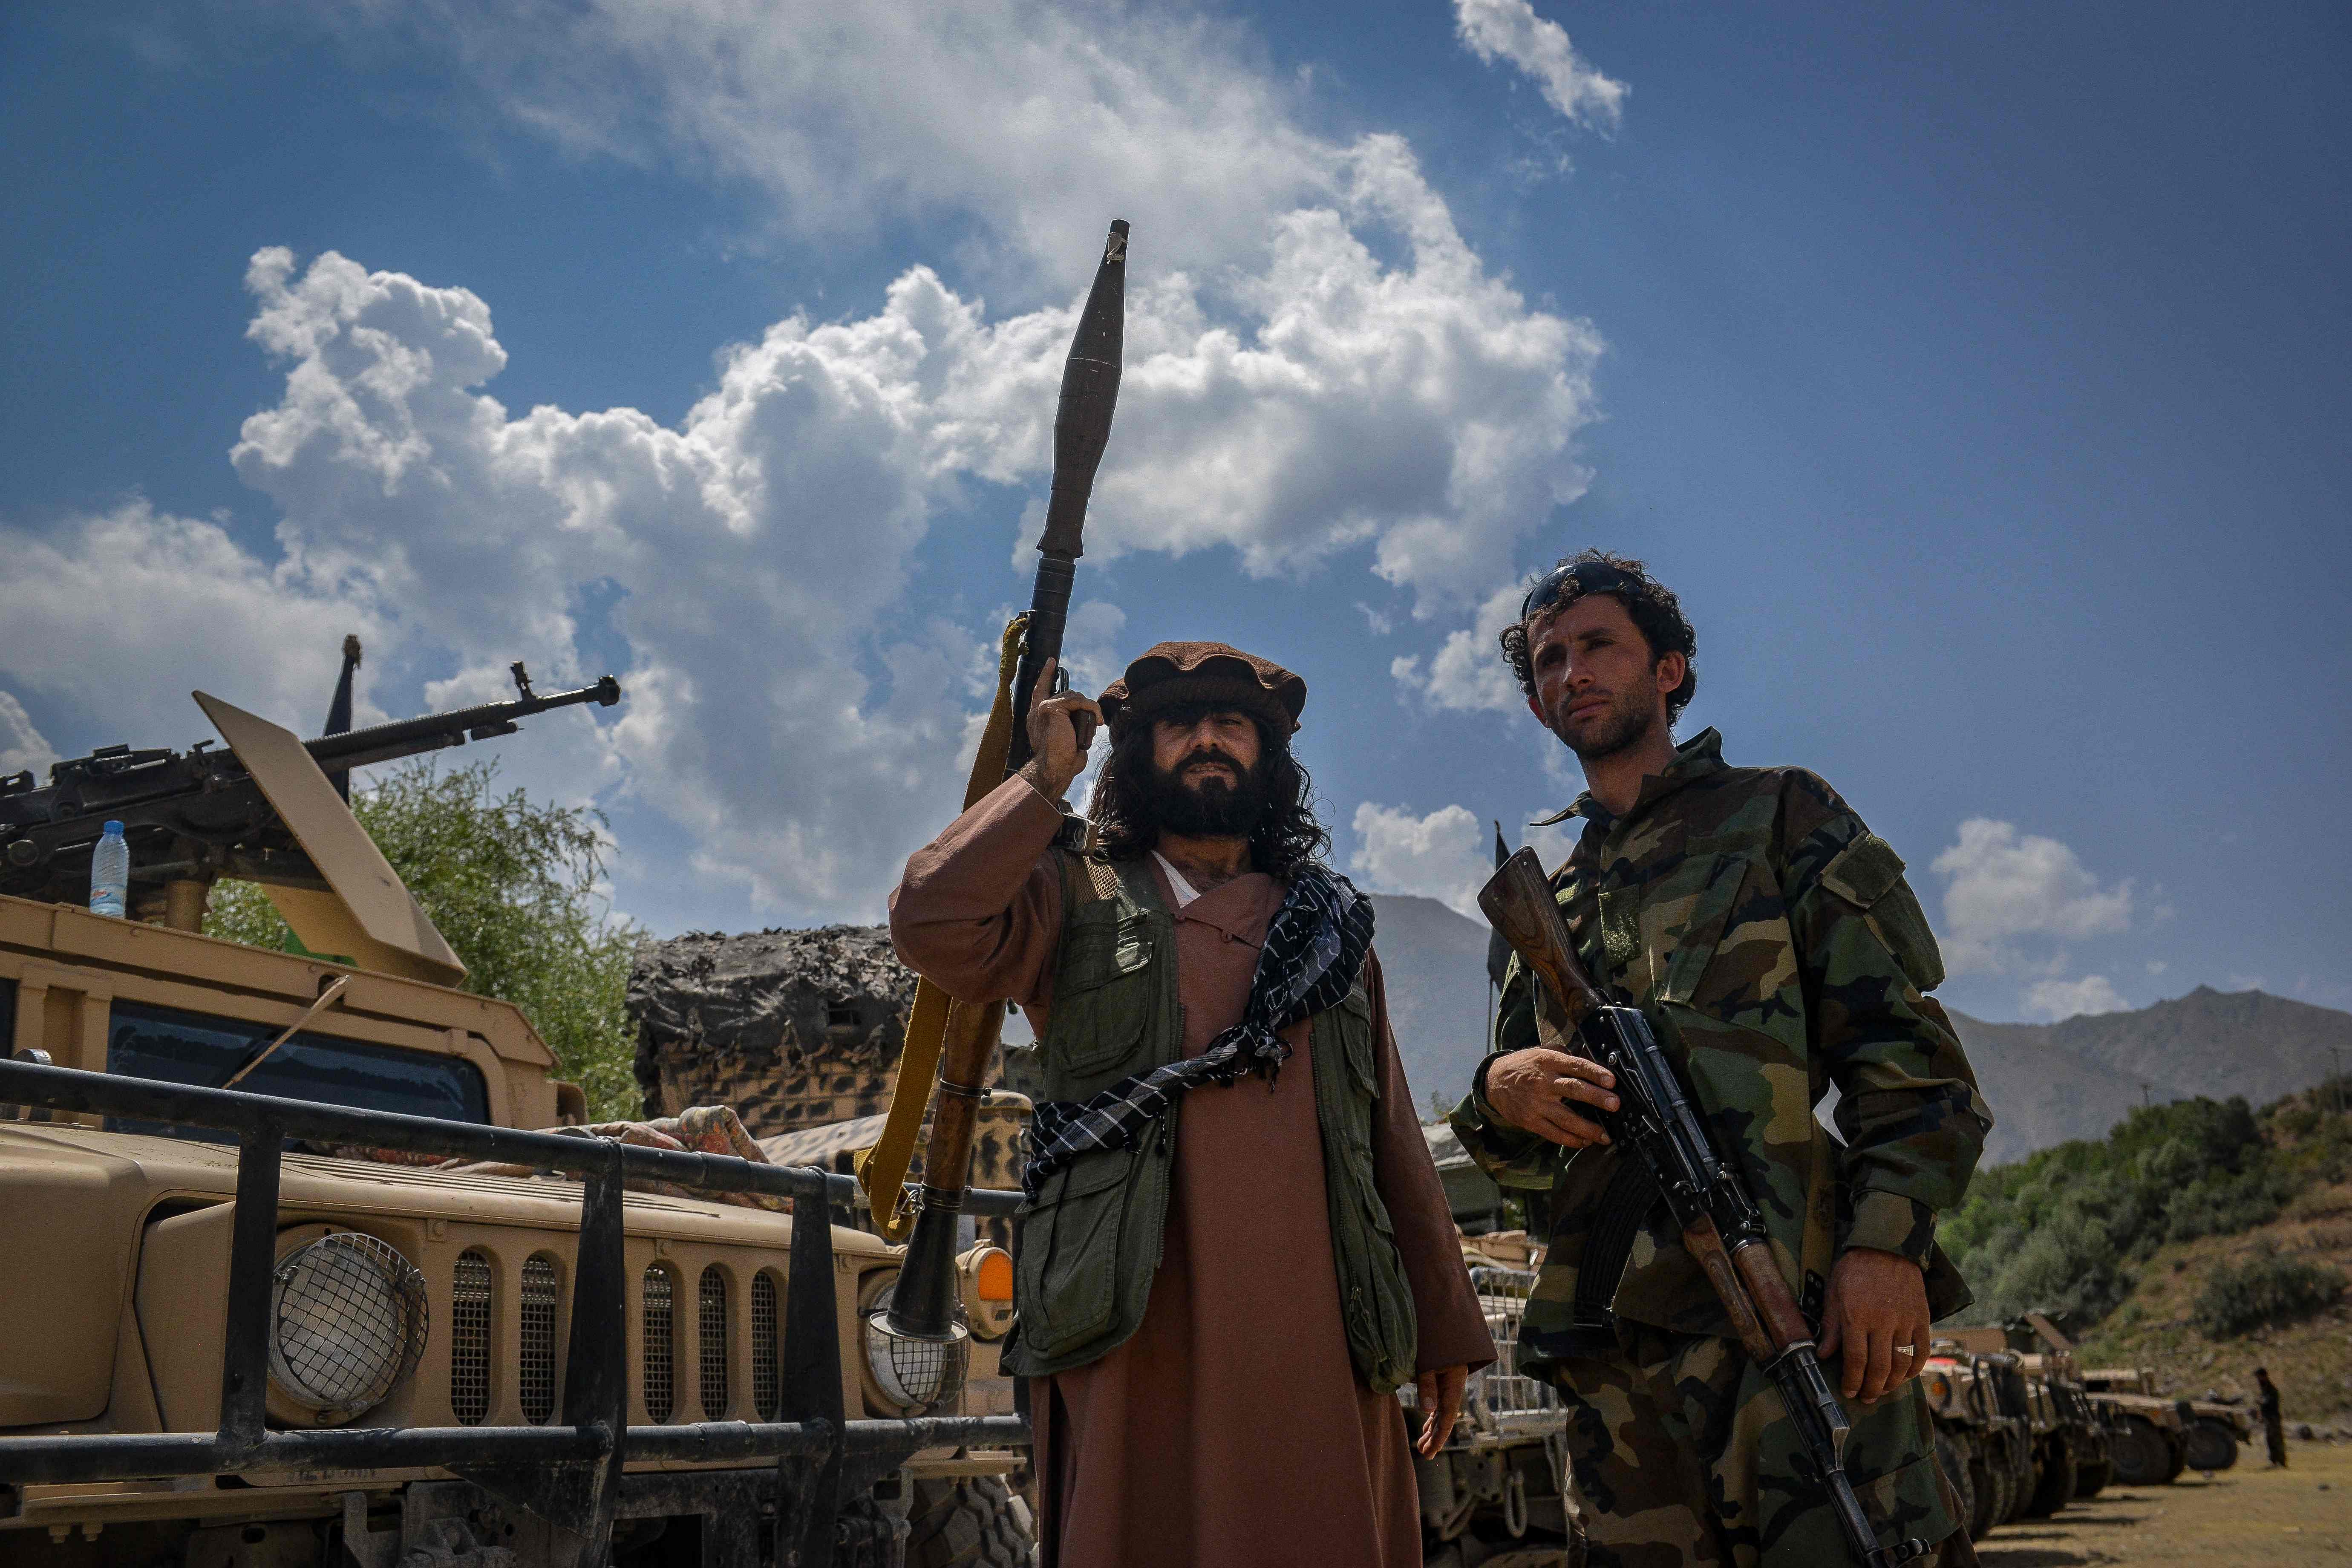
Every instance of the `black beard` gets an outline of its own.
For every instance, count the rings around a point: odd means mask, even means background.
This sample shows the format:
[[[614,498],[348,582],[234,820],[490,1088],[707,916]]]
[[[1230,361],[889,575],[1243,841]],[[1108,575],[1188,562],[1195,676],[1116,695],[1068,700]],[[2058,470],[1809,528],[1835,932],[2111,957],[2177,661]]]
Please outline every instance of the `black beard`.
[[[1620,753],[1646,740],[1657,722],[1654,709],[1622,706],[1613,700],[1598,725],[1587,725],[1582,742],[1571,738],[1566,721],[1549,726],[1578,757],[1580,763],[1589,764]]]
[[[1182,758],[1172,771],[1149,766],[1142,783],[1157,828],[1186,837],[1248,837],[1265,815],[1267,795],[1264,759],[1246,770],[1227,754],[1212,749],[1197,749]],[[1182,782],[1183,770],[1197,761],[1216,760],[1232,768],[1240,780],[1237,786],[1213,775],[1204,777],[1197,787]]]

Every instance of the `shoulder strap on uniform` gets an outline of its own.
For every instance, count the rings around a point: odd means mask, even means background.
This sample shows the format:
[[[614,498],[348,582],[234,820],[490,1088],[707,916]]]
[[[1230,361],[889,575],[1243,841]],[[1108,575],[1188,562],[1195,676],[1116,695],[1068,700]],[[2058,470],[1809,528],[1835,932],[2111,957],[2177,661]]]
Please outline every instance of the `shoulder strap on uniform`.
[[[1065,900],[1072,910],[1085,904],[1116,900],[1121,889],[1117,869],[1097,856],[1058,849],[1063,864]]]

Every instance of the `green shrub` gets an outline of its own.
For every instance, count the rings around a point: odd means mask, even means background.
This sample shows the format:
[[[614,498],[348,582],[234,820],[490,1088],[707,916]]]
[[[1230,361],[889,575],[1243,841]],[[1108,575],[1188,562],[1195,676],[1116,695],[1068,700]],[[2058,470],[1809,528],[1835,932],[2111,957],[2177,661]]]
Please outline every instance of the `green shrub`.
[[[604,818],[594,808],[535,803],[520,788],[502,795],[494,789],[495,763],[482,761],[443,772],[430,757],[402,763],[353,793],[352,811],[467,968],[463,988],[520,1005],[558,1058],[559,1075],[581,1083],[593,1121],[642,1116],[642,1096],[634,1076],[634,1037],[625,1006],[625,987],[638,930],[609,910],[603,884]],[[289,950],[293,935],[257,884],[225,880],[215,887],[205,930],[214,936]]]
[[[2336,1303],[2348,1283],[2339,1271],[2301,1259],[2278,1257],[2265,1247],[2242,1264],[2220,1266],[2210,1277],[2192,1308],[2192,1323],[2210,1338],[2231,1338],[2263,1327],[2290,1323],[2305,1319]]]

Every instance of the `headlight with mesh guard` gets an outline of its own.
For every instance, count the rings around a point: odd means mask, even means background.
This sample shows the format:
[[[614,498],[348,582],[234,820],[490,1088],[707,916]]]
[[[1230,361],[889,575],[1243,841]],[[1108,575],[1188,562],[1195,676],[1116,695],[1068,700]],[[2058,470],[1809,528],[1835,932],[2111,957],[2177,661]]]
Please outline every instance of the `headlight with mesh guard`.
[[[429,1314],[423,1276],[397,1249],[372,1236],[339,1230],[288,1254],[274,1270],[269,1345],[269,1377],[273,1393],[316,1425],[331,1426],[352,1419],[383,1402],[415,1368],[425,1344]]]

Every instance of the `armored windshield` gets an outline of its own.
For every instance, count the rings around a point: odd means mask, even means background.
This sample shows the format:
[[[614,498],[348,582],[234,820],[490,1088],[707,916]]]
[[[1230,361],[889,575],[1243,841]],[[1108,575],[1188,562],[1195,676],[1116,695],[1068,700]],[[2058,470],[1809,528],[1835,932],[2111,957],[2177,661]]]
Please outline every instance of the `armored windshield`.
[[[477,1067],[462,1059],[305,1032],[296,1034],[235,1085],[239,1090],[350,1107],[483,1123],[489,1121],[486,1086]],[[218,1088],[278,1036],[275,1026],[188,1011],[119,1002],[111,1008],[107,1069],[111,1074]],[[117,1131],[211,1137],[194,1131],[121,1121],[110,1123]]]

